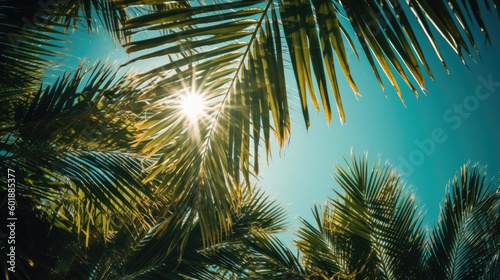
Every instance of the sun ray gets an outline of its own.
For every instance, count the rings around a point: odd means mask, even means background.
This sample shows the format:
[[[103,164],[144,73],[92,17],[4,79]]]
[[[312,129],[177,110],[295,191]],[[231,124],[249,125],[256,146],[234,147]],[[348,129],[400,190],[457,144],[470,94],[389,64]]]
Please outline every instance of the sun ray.
[[[196,93],[189,93],[181,98],[181,108],[182,114],[186,117],[187,117],[190,122],[197,122],[200,117],[204,114],[206,110],[206,106],[205,101],[202,96]]]

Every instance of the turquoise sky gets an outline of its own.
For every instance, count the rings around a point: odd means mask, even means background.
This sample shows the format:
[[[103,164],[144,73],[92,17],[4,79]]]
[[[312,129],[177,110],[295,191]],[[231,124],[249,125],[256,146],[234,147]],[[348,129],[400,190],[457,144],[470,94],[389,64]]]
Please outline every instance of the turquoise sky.
[[[400,79],[400,85],[404,93],[406,108],[400,101],[388,80],[384,78],[387,90],[384,94],[378,84],[366,59],[361,55],[359,61],[351,55],[351,69],[363,97],[357,99],[341,75],[339,79],[348,123],[341,125],[336,115],[328,127],[323,113],[311,112],[311,127],[306,130],[301,116],[298,97],[294,90],[295,84],[290,84],[292,117],[294,122],[289,145],[281,150],[275,145],[269,166],[262,166],[258,185],[266,190],[282,204],[287,206],[291,231],[299,224],[296,217],[300,216],[312,221],[311,208],[314,202],[323,203],[327,197],[334,197],[333,188],[338,188],[331,176],[337,163],[344,164],[344,158],[349,158],[351,148],[358,156],[367,151],[372,162],[379,154],[383,161],[388,160],[403,173],[403,178],[412,188],[426,214],[425,225],[433,225],[437,220],[440,204],[444,195],[445,186],[462,164],[470,160],[487,166],[489,178],[500,175],[500,51],[500,34],[495,34],[500,26],[500,21],[496,15],[489,14],[486,19],[492,38],[491,45],[485,43],[476,26],[476,40],[481,56],[472,54],[477,63],[470,58],[466,58],[468,69],[442,40],[438,40],[450,71],[448,75],[426,41],[422,41],[422,47],[427,48],[427,58],[435,77],[435,81],[427,80],[428,96],[421,95],[418,100]],[[61,63],[67,65],[77,65],[80,59],[85,58],[89,64],[103,57],[125,62],[128,58],[122,49],[115,49],[111,41],[81,34],[77,32],[70,40],[74,42],[71,51],[74,55]],[[137,66],[146,67],[158,64],[158,60],[151,60]],[[283,240],[289,243],[291,235],[286,233]]]
[[[386,78],[386,97],[378,84],[366,59],[362,56],[359,61],[352,59],[352,71],[363,97],[356,99],[345,80],[340,79],[344,95],[343,99],[348,123],[343,125],[335,118],[328,127],[323,113],[312,113],[311,126],[307,132],[300,115],[298,100],[294,102],[295,116],[289,145],[279,153],[277,147],[269,166],[262,169],[260,185],[287,207],[292,230],[301,223],[295,218],[299,216],[312,221],[311,208],[315,202],[321,204],[329,197],[335,197],[332,188],[338,188],[332,177],[335,164],[344,164],[344,158],[349,159],[351,149],[359,156],[367,151],[372,163],[379,154],[383,161],[387,160],[403,174],[403,178],[414,191],[425,214],[425,226],[432,226],[437,221],[439,206],[444,196],[446,185],[461,165],[468,161],[487,166],[488,178],[500,177],[500,36],[499,32],[500,22],[495,15],[488,15],[487,22],[492,38],[490,46],[478,32],[476,38],[480,56],[473,54],[476,63],[470,58],[466,58],[468,69],[443,41],[439,41],[450,72],[449,76],[426,42],[422,40],[422,47],[427,48],[427,57],[435,78],[434,82],[428,79],[426,85],[428,92],[427,96],[421,95],[418,101],[411,91],[401,82],[406,108],[402,104]],[[283,238],[289,243],[290,234]]]

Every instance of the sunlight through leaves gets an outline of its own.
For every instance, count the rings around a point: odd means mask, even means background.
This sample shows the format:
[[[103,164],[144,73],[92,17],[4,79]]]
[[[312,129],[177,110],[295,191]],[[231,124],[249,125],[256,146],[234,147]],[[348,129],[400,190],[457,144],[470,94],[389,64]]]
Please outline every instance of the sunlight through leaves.
[[[206,109],[205,101],[199,94],[195,93],[189,93],[189,94],[181,98],[181,108],[183,115],[187,117],[188,118],[190,122],[196,122],[201,115],[205,113]]]

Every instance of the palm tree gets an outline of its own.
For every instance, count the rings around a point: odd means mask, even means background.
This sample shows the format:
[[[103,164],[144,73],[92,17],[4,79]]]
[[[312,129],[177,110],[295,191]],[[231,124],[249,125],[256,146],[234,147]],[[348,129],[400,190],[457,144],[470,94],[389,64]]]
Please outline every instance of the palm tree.
[[[134,232],[150,228],[156,224],[155,211],[168,201],[167,197],[154,196],[156,182],[145,183],[141,180],[146,176],[142,169],[151,163],[134,154],[129,145],[134,137],[133,107],[119,101],[126,92],[136,92],[137,86],[116,71],[116,65],[101,63],[91,66],[81,64],[66,72],[49,85],[41,81],[46,76],[44,71],[55,66],[59,56],[66,53],[67,44],[62,36],[64,25],[82,16],[68,10],[78,11],[80,4],[74,8],[72,3],[51,3],[46,9],[38,6],[36,1],[29,4],[12,1],[3,1],[0,5],[2,41],[0,45],[2,57],[1,117],[1,142],[2,174],[6,175],[9,168],[16,172],[16,216],[19,221],[16,228],[17,254],[17,274],[10,275],[22,279],[29,277],[63,278],[66,271],[82,264],[93,247],[109,242],[120,231]],[[7,190],[2,188],[2,205],[7,205]],[[6,262],[2,261],[5,277],[9,278]],[[63,10],[68,15],[60,19]],[[2,243],[2,252],[7,244]],[[3,218],[7,211],[2,211]]]
[[[476,47],[470,24],[477,23],[488,40],[478,1],[450,1],[452,9],[443,2],[411,1],[402,5],[397,1],[226,1],[84,0],[79,1],[50,1],[41,6],[40,2],[1,1],[0,5],[1,59],[1,144],[2,174],[12,167],[19,173],[17,190],[18,212],[27,224],[18,231],[23,244],[30,244],[20,250],[20,270],[28,276],[32,271],[43,270],[48,277],[60,277],[86,267],[108,244],[132,244],[150,235],[175,237],[163,239],[169,248],[179,248],[177,257],[182,260],[192,233],[198,231],[204,248],[211,248],[227,241],[250,194],[251,178],[258,174],[260,146],[270,155],[272,133],[282,146],[288,141],[290,132],[289,96],[285,71],[289,59],[298,91],[305,123],[309,125],[309,101],[319,110],[318,91],[327,120],[331,120],[330,92],[332,91],[341,121],[346,121],[333,60],[337,61],[356,95],[358,90],[349,68],[349,52],[365,54],[382,88],[381,70],[404,100],[394,75],[399,75],[415,93],[424,88],[424,78],[432,74],[415,31],[423,30],[437,56],[446,67],[434,37],[438,33],[463,60],[462,52],[470,53]],[[118,67],[102,62],[92,66],[81,64],[70,69],[51,84],[44,83],[46,70],[56,65],[57,57],[67,53],[66,31],[73,28],[85,28],[90,32],[97,32],[99,25],[133,57],[123,68],[150,59],[161,59],[165,65],[142,72],[121,73]],[[201,95],[205,110],[198,118],[190,121],[181,110],[184,96]],[[262,245],[269,252],[276,244],[263,241],[273,239],[265,231],[244,246],[250,249]],[[109,263],[101,262],[85,274],[95,278],[113,275],[102,270]],[[39,224],[45,233],[33,239],[29,225]],[[283,261],[300,270],[292,255],[283,251]],[[54,243],[43,245],[48,234]],[[410,20],[411,13],[418,19],[418,25]],[[71,253],[76,253],[75,258],[63,258]],[[489,10],[490,0],[483,3]],[[68,245],[55,246],[57,241]],[[294,274],[287,270],[282,275]]]
[[[198,211],[196,216],[207,225],[205,235],[210,243],[216,242],[232,225],[227,210],[231,209],[232,199],[239,196],[240,176],[248,185],[249,175],[258,173],[260,146],[269,156],[271,134],[283,145],[288,141],[291,129],[287,85],[295,82],[305,123],[309,127],[309,103],[319,110],[321,102],[327,121],[331,119],[331,96],[332,92],[341,122],[345,119],[338,83],[339,74],[333,61],[338,60],[342,72],[356,95],[358,90],[349,67],[349,53],[366,56],[380,84],[384,89],[380,71],[384,73],[403,101],[403,96],[396,78],[397,74],[415,94],[425,90],[424,79],[433,75],[425,57],[429,55],[425,52],[417,31],[423,31],[439,60],[447,67],[434,37],[436,33],[442,36],[453,50],[465,61],[463,54],[475,51],[475,42],[469,24],[477,23],[488,37],[477,1],[467,3],[455,1],[449,6],[443,1],[409,1],[403,4],[398,1],[297,1],[189,1],[177,2],[168,7],[130,15],[123,27],[131,37],[124,45],[127,52],[138,54],[128,64],[155,59],[165,59],[163,65],[137,76],[146,83],[152,82],[140,100],[148,100],[151,118],[141,126],[139,139],[143,146],[138,153],[152,156],[159,153],[161,157],[151,171],[151,177],[164,174],[176,174],[163,181],[163,186],[179,198],[178,203],[188,202],[201,185],[211,209],[218,209],[220,214],[225,213],[228,223],[218,226],[211,224],[213,213]],[[165,112],[164,103],[175,104],[180,96],[194,93],[203,97],[207,108],[204,118],[198,121],[196,128],[197,144],[177,140],[171,131],[186,132],[185,125],[174,112]],[[117,5],[125,10],[131,5],[149,1],[116,1]],[[290,65],[295,79],[289,81],[286,74],[286,65]],[[351,28],[360,44],[355,44]],[[418,21],[409,20],[413,14]],[[491,8],[489,0],[484,3]]]
[[[422,228],[423,215],[415,201],[415,195],[406,187],[390,164],[381,164],[380,159],[370,168],[366,155],[358,160],[353,155],[351,164],[347,162],[347,167],[337,166],[334,178],[340,188],[336,193],[337,198],[328,198],[323,207],[315,205],[313,209],[314,223],[302,219],[303,226],[298,229],[295,244],[301,254],[296,258],[287,248],[278,242],[273,243],[271,251],[258,244],[254,249],[269,258],[268,262],[278,267],[275,271],[286,270],[299,279],[497,279],[499,275],[498,266],[498,251],[500,244],[499,221],[500,199],[500,183],[487,181],[485,173],[476,165],[465,164],[453,179],[447,190],[437,225],[428,233]],[[280,251],[287,251],[289,257],[285,257]]]

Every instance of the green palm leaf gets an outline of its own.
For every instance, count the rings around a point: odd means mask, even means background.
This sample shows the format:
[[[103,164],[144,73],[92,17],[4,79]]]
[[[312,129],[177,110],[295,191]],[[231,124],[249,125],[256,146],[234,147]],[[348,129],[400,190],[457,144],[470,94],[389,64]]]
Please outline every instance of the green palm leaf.
[[[245,190],[241,210],[232,214],[234,222],[230,232],[216,245],[208,247],[204,246],[202,236],[202,225],[198,221],[191,229],[188,237],[184,244],[172,242],[182,240],[185,234],[181,221],[185,216],[169,217],[169,219],[176,219],[178,223],[172,222],[168,223],[166,230],[159,231],[160,227],[165,226],[165,220],[161,221],[152,229],[148,231],[136,232],[134,237],[114,239],[112,247],[123,253],[118,256],[111,252],[100,257],[100,262],[92,279],[115,277],[122,279],[222,279],[221,271],[225,270],[242,277],[249,276],[253,271],[256,261],[261,259],[247,244],[247,240],[259,234],[271,234],[284,230],[284,213],[282,208],[266,196],[262,191],[256,190],[252,192]],[[124,244],[122,240],[126,240],[129,244]],[[178,252],[182,250],[182,255]]]
[[[26,30],[19,23],[24,17],[33,18],[38,9],[11,1],[2,1],[0,14],[2,67],[1,122],[0,156],[6,163],[28,174],[20,185],[20,196],[33,200],[24,206],[27,212],[37,209],[55,230],[73,244],[78,244],[78,235],[66,235],[64,231],[83,234],[90,251],[62,265],[71,277],[103,278],[120,275],[133,277],[204,278],[219,276],[216,269],[256,279],[261,275],[283,277],[353,277],[408,278],[400,272],[408,269],[411,276],[419,268],[424,244],[420,226],[421,219],[397,175],[378,163],[370,172],[364,159],[338,171],[337,181],[345,191],[326,205],[321,219],[319,208],[315,208],[316,227],[304,221],[297,245],[304,255],[303,264],[281,242],[258,228],[279,228],[278,211],[250,195],[251,176],[258,174],[260,146],[270,155],[270,138],[273,133],[282,147],[289,140],[290,122],[285,61],[290,60],[306,125],[310,125],[309,106],[322,107],[329,123],[332,115],[330,101],[332,93],[342,123],[345,118],[334,60],[338,61],[343,74],[355,93],[359,94],[350,70],[347,43],[358,57],[357,45],[348,31],[352,28],[382,88],[381,69],[403,101],[397,75],[418,96],[417,87],[424,91],[424,79],[432,74],[408,16],[413,13],[437,55],[446,67],[433,34],[437,31],[461,58],[476,46],[469,25],[477,22],[488,40],[478,1],[450,1],[452,8],[439,1],[412,0],[403,5],[393,0],[378,1],[192,1],[122,0],[118,1],[84,1],[57,3],[43,21]],[[39,85],[46,65],[59,53],[60,35],[68,28],[82,25],[92,30],[95,17],[134,57],[126,65],[153,58],[164,65],[132,76],[121,76],[108,65],[98,65],[86,71],[81,64],[73,74],[65,74],[50,86]],[[446,275],[465,277],[478,270],[484,275],[495,275],[498,255],[491,254],[477,243],[476,232],[463,231],[472,249],[445,245],[438,229],[428,261],[434,268],[437,261]],[[187,119],[182,107],[183,98],[194,93],[203,97],[206,109],[197,120]],[[465,252],[491,260],[491,265],[469,271],[462,269]],[[452,248],[451,264],[442,261],[440,247]],[[87,259],[92,270],[72,270],[76,262]],[[478,209],[471,214],[484,228],[490,225]],[[238,216],[248,210],[260,213],[245,220]],[[496,202],[478,207],[498,213]],[[116,252],[123,248],[132,250],[116,259]],[[313,247],[325,257],[327,261],[314,256]],[[452,241],[463,237],[451,229]],[[101,248],[112,249],[100,257]],[[459,219],[447,218],[455,225]],[[483,1],[489,10],[491,1]],[[244,266],[235,261],[240,257]]]
[[[471,167],[464,165],[452,181],[447,191],[437,226],[432,232],[428,262],[429,272],[434,279],[493,279],[499,276],[498,271],[494,266],[498,263],[499,228],[500,193],[498,183],[494,184],[486,180],[485,173],[476,165]]]
[[[143,132],[137,139],[137,145],[142,144],[141,152],[147,157],[160,156],[149,178],[162,174],[166,178],[162,187],[179,198],[177,204],[190,205],[200,193],[218,211],[216,215],[226,215],[227,224],[216,225],[208,221],[210,213],[197,211],[192,217],[199,217],[204,225],[204,235],[212,244],[230,227],[231,221],[228,214],[238,196],[240,176],[248,182],[252,173],[258,172],[259,146],[263,146],[268,155],[270,149],[270,135],[274,134],[281,146],[289,139],[290,120],[284,60],[289,57],[297,85],[302,112],[308,127],[309,103],[319,110],[321,103],[329,122],[331,117],[330,93],[333,94],[341,120],[346,120],[333,61],[338,60],[342,71],[356,94],[358,90],[349,67],[349,56],[345,44],[355,46],[348,29],[353,28],[361,46],[382,86],[379,68],[384,72],[402,100],[403,96],[397,82],[396,74],[418,95],[417,87],[425,90],[423,67],[432,78],[431,72],[412,25],[408,19],[412,12],[416,15],[431,43],[435,45],[431,24],[460,56],[463,50],[469,53],[469,45],[475,45],[472,36],[464,38],[454,17],[463,22],[462,14],[451,10],[442,3],[411,1],[404,7],[395,1],[374,2],[370,1],[261,1],[213,1],[188,1],[159,10],[146,6],[157,1],[124,1],[120,4],[128,10],[141,3],[143,11],[127,19],[123,27],[131,34],[131,41],[124,45],[127,51],[139,54],[128,64],[143,60],[156,59],[164,64],[136,77],[149,86],[140,98],[148,103],[149,118],[138,127]],[[206,99],[207,113],[196,123],[196,137],[185,136],[193,132],[180,113],[179,99],[194,92]],[[456,6],[455,10],[468,11],[470,6]]]
[[[146,213],[154,209],[159,198],[152,199],[157,181],[145,185],[141,182],[145,176],[143,169],[152,163],[147,160],[136,157],[128,150],[134,131],[135,118],[127,106],[117,107],[115,102],[124,95],[135,91],[133,84],[114,70],[112,65],[98,64],[85,69],[82,63],[75,72],[62,75],[53,85],[41,86],[37,92],[17,99],[15,113],[3,121],[1,143],[2,171],[7,166],[25,174],[23,181],[19,182],[19,195],[31,198],[31,203],[26,205],[26,212],[31,207],[38,209],[57,227],[85,236],[84,241],[88,245],[91,233],[96,228],[106,239],[116,228],[126,224],[130,217],[142,217],[142,222],[132,226],[148,226],[151,222],[152,217]]]
[[[1,69],[0,82],[2,85],[2,99],[0,99],[0,105],[3,110],[8,110],[9,113],[13,113],[12,103],[8,99],[15,99],[21,96],[26,96],[27,92],[31,91],[31,87],[37,86],[39,81],[43,76],[49,62],[55,59],[55,56],[61,55],[64,48],[69,45],[67,41],[62,38],[62,32],[56,29],[51,28],[52,21],[47,20],[46,24],[37,24],[41,20],[34,16],[40,9],[30,5],[21,4],[17,1],[2,1],[0,4],[0,35],[2,38],[0,41],[0,48],[1,58],[0,63]]]
[[[422,217],[417,211],[412,195],[401,182],[398,175],[386,164],[382,166],[379,159],[370,169],[367,163],[366,155],[358,161],[353,155],[351,164],[347,163],[347,167],[337,167],[335,178],[341,189],[341,193],[336,191],[338,199],[329,199],[321,211],[317,206],[313,209],[316,225],[303,221],[304,226],[299,229],[296,245],[303,255],[305,264],[316,276],[325,278],[338,277],[345,279],[363,279],[367,277],[373,279],[417,279],[415,275],[421,270],[420,263],[424,250],[424,235],[421,227]]]

